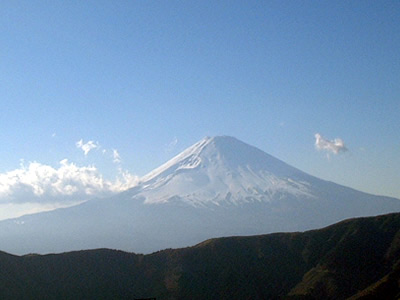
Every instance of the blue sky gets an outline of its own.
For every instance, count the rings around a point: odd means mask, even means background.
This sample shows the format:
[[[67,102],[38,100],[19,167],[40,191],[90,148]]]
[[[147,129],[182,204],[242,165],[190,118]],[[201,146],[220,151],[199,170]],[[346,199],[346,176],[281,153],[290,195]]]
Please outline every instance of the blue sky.
[[[0,6],[0,102],[2,107],[0,122],[0,196],[13,172],[25,170],[26,179],[33,176],[27,171],[31,163],[52,168],[58,175],[64,159],[64,166],[75,166],[77,175],[86,167],[95,167],[97,179],[109,180],[110,187],[124,174],[133,177],[143,175],[205,136],[226,135],[234,136],[313,175],[371,193],[400,197],[400,55],[400,2],[394,1],[1,1]],[[315,144],[317,132],[329,142],[339,137],[348,150],[334,153],[330,147],[318,150]],[[85,154],[76,144],[82,139],[81,146],[91,141],[95,147]],[[2,203],[9,204],[20,185],[15,185]],[[114,159],[115,149],[120,159]]]

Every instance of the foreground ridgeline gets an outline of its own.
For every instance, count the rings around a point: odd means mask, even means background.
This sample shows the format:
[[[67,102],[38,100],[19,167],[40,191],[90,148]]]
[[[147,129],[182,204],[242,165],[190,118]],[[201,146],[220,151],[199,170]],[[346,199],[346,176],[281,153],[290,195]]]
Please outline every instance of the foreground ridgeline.
[[[196,244],[207,239],[228,236],[256,235],[277,232],[292,232],[321,228],[348,218],[377,215],[395,212],[400,212],[400,199],[368,194],[311,176],[256,148],[231,137],[223,136],[203,139],[143,177],[136,187],[107,199],[93,199],[76,206],[43,213],[23,216],[19,218],[0,222],[0,250],[19,255],[30,253],[57,253],[85,249],[108,248],[140,253],[149,253],[168,248],[179,248]]]
[[[301,233],[283,233],[246,237],[229,237],[208,240],[195,246],[176,250],[169,249],[146,255],[103,249],[47,255],[35,255],[15,256],[0,251],[0,299],[7,299],[207,299],[348,299],[398,299],[400,295],[400,214],[391,214],[382,216],[347,220],[325,228]]]

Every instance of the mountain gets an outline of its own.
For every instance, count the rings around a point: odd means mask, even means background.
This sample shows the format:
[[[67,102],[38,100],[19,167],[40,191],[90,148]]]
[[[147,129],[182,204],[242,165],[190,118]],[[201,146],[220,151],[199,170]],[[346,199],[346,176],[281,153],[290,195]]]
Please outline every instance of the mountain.
[[[306,174],[274,158],[258,149],[241,142],[233,137],[223,137],[205,138],[166,163],[143,177],[140,192],[133,192],[136,198],[144,197],[144,202],[149,204],[173,201],[180,201],[195,206],[230,204],[238,204],[250,202],[269,202],[281,198],[283,194],[294,197],[314,199],[309,187],[309,182],[313,179]]]
[[[15,254],[60,252],[101,247],[146,253],[172,247],[182,247],[195,244],[209,238],[237,235],[252,235],[283,231],[301,231],[323,227],[347,218],[362,216],[369,216],[400,211],[400,199],[371,195],[311,176],[263,152],[232,137],[223,136],[203,139],[155,170],[144,176],[136,187],[110,198],[89,201],[77,206],[48,212],[25,216],[0,222],[0,249]]]
[[[246,237],[231,237],[208,240],[194,246],[176,250],[169,249],[146,255],[137,254],[105,249],[72,252],[59,254],[17,256],[0,252],[0,299],[140,299],[154,297],[159,300],[166,299],[326,299],[398,299],[400,295],[400,213],[375,217],[352,219],[321,229],[300,233],[283,233]]]

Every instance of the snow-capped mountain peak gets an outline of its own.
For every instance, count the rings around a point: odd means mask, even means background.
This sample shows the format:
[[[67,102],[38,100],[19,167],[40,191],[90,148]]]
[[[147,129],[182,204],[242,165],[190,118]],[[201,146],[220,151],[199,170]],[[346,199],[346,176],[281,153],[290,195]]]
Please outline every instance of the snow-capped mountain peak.
[[[209,143],[214,139],[212,138],[206,137],[201,140],[185,150],[164,164],[157,168],[152,171],[140,179],[143,182],[150,182],[155,178],[162,175],[166,175],[171,172],[186,168],[188,169],[193,168],[199,165],[201,161],[200,156],[202,149]]]
[[[219,205],[223,202],[236,203],[258,201],[262,202],[278,200],[284,194],[289,194],[293,197],[299,196],[313,198],[312,194],[308,187],[309,183],[305,181],[310,176],[259,150],[232,137],[226,136],[206,137],[142,178],[140,189],[135,189],[134,198],[144,198],[144,203],[161,203],[173,201],[180,201],[195,206],[209,204]]]

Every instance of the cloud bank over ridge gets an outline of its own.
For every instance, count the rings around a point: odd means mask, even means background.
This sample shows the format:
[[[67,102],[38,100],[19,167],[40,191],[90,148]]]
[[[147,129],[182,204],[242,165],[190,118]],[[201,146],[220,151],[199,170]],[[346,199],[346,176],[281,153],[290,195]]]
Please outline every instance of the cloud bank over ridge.
[[[64,203],[80,201],[93,197],[101,197],[120,192],[125,190],[137,184],[139,178],[126,171],[121,171],[115,180],[106,180],[95,166],[79,166],[65,159],[60,161],[58,168],[36,162],[30,162],[28,166],[21,165],[18,169],[0,174],[0,204],[9,203]]]

